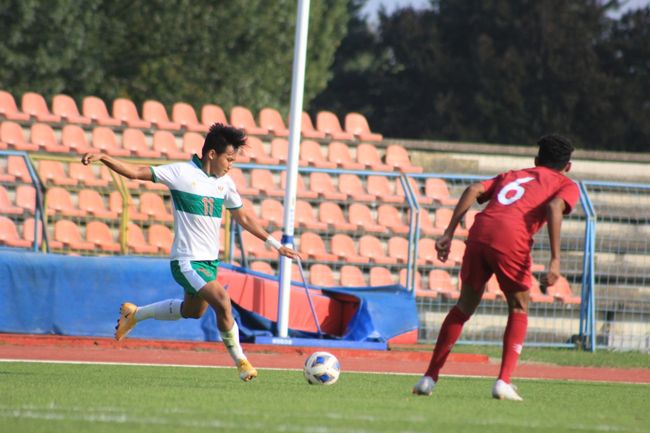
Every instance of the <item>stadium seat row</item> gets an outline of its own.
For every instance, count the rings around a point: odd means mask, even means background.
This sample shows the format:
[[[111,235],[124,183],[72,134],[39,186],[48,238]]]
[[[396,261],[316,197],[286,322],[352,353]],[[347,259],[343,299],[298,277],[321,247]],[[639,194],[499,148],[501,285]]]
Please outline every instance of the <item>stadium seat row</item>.
[[[216,122],[232,125],[246,130],[249,135],[272,135],[280,137],[287,137],[289,133],[283,118],[277,110],[270,108],[262,108],[257,123],[251,111],[244,107],[236,106],[231,110],[229,123],[222,107],[212,104],[202,106],[200,122],[193,107],[186,103],[178,102],[173,105],[171,119],[163,104],[154,100],[146,100],[143,105],[141,118],[133,101],[125,98],[119,98],[113,101],[111,116],[104,101],[94,96],[88,96],[83,99],[81,114],[74,99],[67,95],[58,94],[53,97],[51,112],[44,97],[38,93],[28,92],[22,95],[20,111],[12,94],[5,91],[0,91],[0,116],[7,119],[26,122],[34,119],[40,122],[55,123],[63,122],[84,125],[96,124],[109,127],[128,127],[142,129],[154,128],[177,131],[184,130],[200,132],[207,132],[209,126]],[[315,129],[308,113],[302,112],[301,132],[305,138],[343,140],[382,141],[382,135],[371,131],[365,117],[358,113],[348,113],[345,117],[344,130],[338,118],[333,112],[322,111],[317,114]]]
[[[0,150],[5,149],[33,152],[41,151],[68,154],[101,151],[113,156],[179,160],[187,160],[194,154],[201,154],[204,137],[196,132],[185,132],[179,144],[173,132],[161,130],[154,132],[150,144],[146,134],[141,129],[127,128],[122,131],[120,141],[114,130],[103,126],[93,127],[90,141],[84,130],[78,125],[68,124],[62,127],[59,139],[54,128],[48,124],[36,123],[31,125],[29,141],[26,139],[21,125],[12,121],[4,121],[0,126]],[[352,150],[346,143],[334,141],[325,146],[327,150],[327,158],[323,156],[320,143],[312,140],[302,140],[298,165],[322,168],[337,168],[361,170],[391,171],[395,170],[410,173],[421,172],[422,168],[411,164],[407,151],[401,145],[389,145],[384,156],[372,143],[362,143],[356,146],[356,160],[352,155]],[[247,145],[238,157],[238,162],[253,162],[259,164],[285,164],[288,158],[289,142],[283,138],[275,138],[270,143],[270,153],[266,150],[263,141],[251,135],[248,140]]]

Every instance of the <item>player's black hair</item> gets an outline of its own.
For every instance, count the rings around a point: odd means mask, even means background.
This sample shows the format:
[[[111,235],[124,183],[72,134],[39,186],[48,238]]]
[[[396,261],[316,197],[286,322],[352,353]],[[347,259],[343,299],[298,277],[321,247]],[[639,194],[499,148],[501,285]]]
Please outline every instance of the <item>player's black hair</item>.
[[[537,159],[538,164],[556,170],[561,170],[569,163],[572,153],[575,149],[568,139],[558,134],[551,134],[541,137],[537,142],[539,149]]]
[[[214,149],[218,155],[225,152],[228,145],[232,145],[236,151],[241,147],[246,145],[246,140],[247,138],[244,130],[229,126],[224,125],[220,123],[214,123],[210,128],[208,133],[206,136],[202,150],[202,155],[207,155],[208,151]]]

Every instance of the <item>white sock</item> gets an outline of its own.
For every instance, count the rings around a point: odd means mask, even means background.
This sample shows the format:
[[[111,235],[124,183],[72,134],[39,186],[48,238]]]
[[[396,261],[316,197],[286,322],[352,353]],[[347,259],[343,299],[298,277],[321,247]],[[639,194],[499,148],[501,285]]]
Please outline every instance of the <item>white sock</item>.
[[[247,359],[243,352],[242,348],[239,341],[239,329],[237,323],[233,320],[233,327],[228,331],[223,331],[219,330],[220,335],[222,340],[230,355],[235,362]]]
[[[169,299],[144,306],[138,307],[135,316],[137,322],[152,318],[156,320],[171,321],[181,319],[181,306],[183,301],[179,299]]]

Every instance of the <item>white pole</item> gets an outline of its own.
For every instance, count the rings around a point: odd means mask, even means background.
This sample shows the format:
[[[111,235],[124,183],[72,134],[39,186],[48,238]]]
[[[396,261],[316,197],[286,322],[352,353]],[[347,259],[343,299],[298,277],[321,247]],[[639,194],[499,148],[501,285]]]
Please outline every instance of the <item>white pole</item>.
[[[290,114],[290,124],[289,151],[287,165],[287,177],[284,204],[284,235],[282,241],[283,245],[293,248],[294,224],[298,168],[298,160],[300,144],[301,127],[307,42],[310,0],[298,0],[295,39]],[[284,338],[288,337],[288,323],[290,304],[291,282],[291,259],[281,256],[280,261],[281,276],[278,307],[278,337]]]

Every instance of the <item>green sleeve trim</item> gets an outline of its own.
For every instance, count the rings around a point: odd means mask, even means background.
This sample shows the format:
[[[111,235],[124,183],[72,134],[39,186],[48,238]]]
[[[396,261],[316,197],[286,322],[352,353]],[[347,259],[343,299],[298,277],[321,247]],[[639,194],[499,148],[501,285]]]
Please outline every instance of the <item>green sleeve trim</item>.
[[[234,210],[235,210],[239,209],[243,207],[243,204],[237,207],[227,208],[229,211]]]
[[[155,184],[156,182],[157,184],[158,180],[157,178],[153,167],[149,167],[152,175],[152,180]]]

